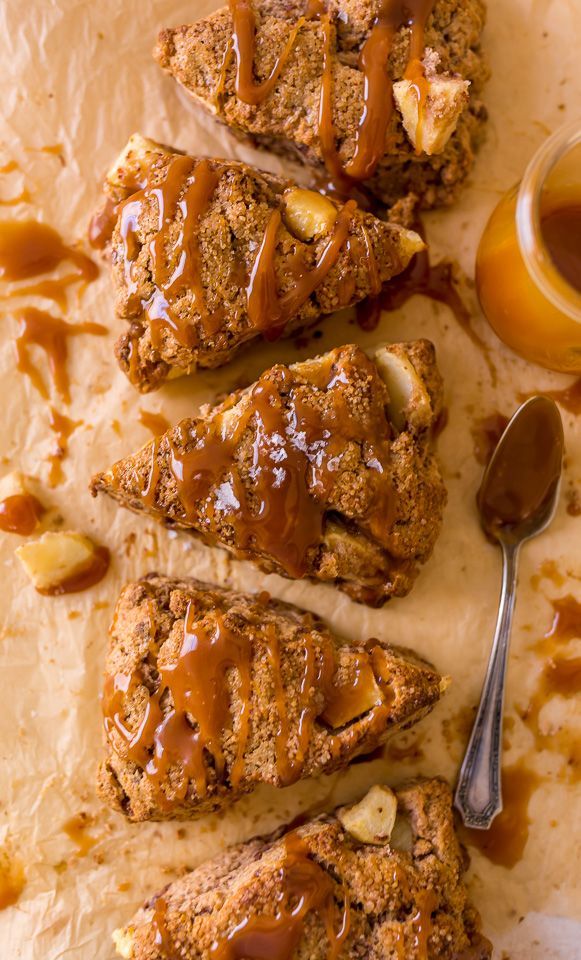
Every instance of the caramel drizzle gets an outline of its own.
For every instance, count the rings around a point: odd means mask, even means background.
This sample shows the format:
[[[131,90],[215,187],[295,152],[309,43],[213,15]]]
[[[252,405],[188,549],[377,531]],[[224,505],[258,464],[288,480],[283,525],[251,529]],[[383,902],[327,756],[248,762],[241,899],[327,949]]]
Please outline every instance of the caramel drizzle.
[[[333,118],[333,58],[332,43],[333,35],[329,16],[322,17],[324,45],[323,50],[323,74],[319,113],[319,138],[324,161],[328,171],[340,186],[372,177],[385,151],[387,134],[393,111],[392,83],[389,75],[388,64],[395,37],[400,30],[407,26],[411,29],[410,52],[404,77],[412,82],[418,100],[419,122],[418,152],[420,152],[422,112],[427,90],[421,59],[423,54],[425,25],[436,0],[383,0],[371,31],[360,52],[359,67],[364,75],[364,105],[356,135],[354,155],[346,164],[340,158]]]
[[[282,676],[278,638],[274,627],[267,627],[267,655],[271,666],[274,688],[274,694],[279,723],[275,746],[277,769],[283,786],[287,786],[297,782],[301,777],[318,710],[313,697],[313,690],[323,690],[327,701],[332,688],[334,662],[329,650],[323,647],[323,657],[317,658],[310,636],[306,633],[300,639],[304,664],[299,691],[298,745],[293,757],[290,752],[291,731]]]
[[[221,166],[213,167],[207,159],[196,162],[193,158],[179,155],[172,158],[167,166],[163,180],[157,186],[149,183],[128,197],[119,207],[119,228],[124,250],[125,279],[130,298],[135,295],[137,287],[133,274],[133,265],[142,247],[137,236],[139,218],[145,206],[153,197],[157,203],[158,219],[157,230],[149,246],[154,292],[148,300],[143,300],[132,308],[146,315],[150,323],[153,345],[160,346],[162,329],[168,329],[182,346],[193,347],[197,342],[196,332],[191,324],[182,320],[175,308],[176,300],[188,289],[192,294],[192,307],[200,316],[204,330],[209,335],[216,332],[222,319],[220,310],[212,317],[207,310],[201,276],[199,247],[196,235],[200,220],[214,192],[222,174]],[[177,259],[177,266],[170,272],[168,250],[170,229],[179,210],[181,214],[178,237],[173,252]]]
[[[280,890],[275,899],[274,912],[270,914],[245,913],[232,930],[215,941],[210,948],[210,956],[215,960],[244,960],[251,957],[272,960],[291,960],[302,939],[307,915],[315,913],[322,919],[327,939],[327,960],[335,960],[348,936],[350,928],[350,907],[347,883],[341,886],[342,905],[338,906],[335,899],[337,885],[326,870],[313,859],[308,844],[294,831],[285,836],[283,842],[283,859],[276,878],[277,886]],[[167,901],[161,897],[155,902],[152,920],[155,944],[161,946],[167,958],[172,956],[174,949],[167,921]]]
[[[297,265],[294,286],[279,297],[277,290],[277,281],[274,266],[278,232],[282,218],[279,210],[273,212],[268,224],[251,273],[247,292],[248,314],[253,328],[268,334],[268,339],[274,339],[279,336],[289,320],[297,313],[334,266],[348,238],[354,212],[357,208],[355,201],[349,201],[339,212],[332,232],[313,269],[308,269],[303,265]]]
[[[258,106],[271,94],[292,51],[301,28],[306,21],[306,17],[301,17],[294,26],[268,77],[258,84],[254,82],[253,71],[255,52],[256,21],[251,0],[228,0],[233,22],[233,34],[231,40],[231,47],[236,57],[236,71],[235,90],[239,99],[253,106]]]
[[[201,259],[197,235],[199,224],[223,173],[223,167],[212,167],[207,160],[196,161],[190,157],[176,156],[168,165],[161,184],[153,186],[148,182],[118,206],[119,231],[123,247],[124,277],[128,295],[130,313],[144,314],[150,324],[153,346],[160,347],[162,329],[168,329],[182,345],[191,348],[197,346],[198,340],[194,327],[180,318],[175,308],[176,300],[188,289],[193,294],[190,309],[199,314],[206,335],[214,336],[224,322],[224,309],[218,308],[211,314],[207,307],[201,276]],[[303,261],[290,265],[295,283],[288,291],[279,295],[275,261],[279,231],[283,220],[279,209],[273,211],[267,225],[248,279],[239,279],[246,284],[247,310],[251,329],[262,333],[269,339],[276,339],[334,267],[347,241],[357,204],[350,200],[339,212],[332,232],[312,268],[307,268]],[[149,246],[154,291],[148,300],[135,301],[137,286],[133,266],[142,249],[138,237],[139,222],[145,204],[155,198],[158,212],[158,228]],[[179,233],[171,253],[178,264],[172,273],[168,267],[170,238],[169,232],[178,210],[181,214]],[[95,237],[109,235],[102,225],[95,226],[92,243],[102,245]],[[373,249],[367,252],[371,264]]]
[[[372,177],[385,151],[387,134],[393,111],[392,83],[389,74],[388,64],[395,37],[402,28],[409,27],[411,31],[409,59],[404,76],[411,82],[418,98],[418,122],[417,151],[421,152],[421,134],[422,114],[428,89],[422,64],[425,28],[435,0],[383,0],[369,35],[360,52],[359,67],[364,76],[364,104],[357,130],[353,157],[345,164],[340,157],[333,117],[333,41],[334,33],[329,16],[319,2],[309,4],[306,14],[297,21],[268,78],[257,85],[253,78],[256,41],[256,21],[250,0],[229,0],[233,24],[232,45],[236,55],[237,67],[235,90],[238,99],[257,107],[271,94],[296,42],[300,29],[307,20],[319,18],[323,34],[323,67],[318,120],[318,133],[323,159],[328,171],[338,185],[348,185]]]
[[[377,409],[377,424],[372,441],[344,403],[342,391],[348,371],[331,368],[322,379],[321,388],[334,393],[330,409],[318,409],[299,394],[291,370],[280,365],[264,374],[240,403],[241,409],[235,416],[224,415],[213,421],[184,422],[168,437],[170,447],[169,466],[176,483],[184,520],[212,541],[226,522],[232,531],[232,548],[243,555],[260,553],[273,558],[293,579],[304,576],[308,568],[309,550],[321,542],[329,497],[336,479],[337,460],[351,441],[364,445],[367,465],[376,481],[374,503],[359,523],[381,542],[393,516],[393,500],[389,466],[389,426],[381,409]],[[252,428],[254,436],[250,469],[251,489],[243,482],[236,459],[236,449],[247,428]],[[155,485],[159,476],[159,459],[152,444],[151,476],[142,497],[145,507],[156,509]],[[373,376],[376,368],[364,357],[361,361]]]
[[[144,686],[141,667],[129,674],[119,673],[106,679],[103,702],[105,732],[113,749],[118,751],[117,738],[121,738],[124,756],[136,763],[145,773],[162,808],[170,806],[163,787],[168,781],[170,769],[180,771],[172,780],[176,802],[185,799],[191,781],[200,799],[208,794],[208,762],[214,771],[216,783],[229,784],[235,791],[244,777],[246,751],[250,732],[253,656],[249,638],[227,627],[220,613],[209,623],[199,621],[193,600],[186,609],[181,647],[176,659],[167,664],[156,663],[159,679],[156,689],[150,692],[137,728],[130,728],[125,721],[126,699]],[[323,637],[317,649],[309,629],[299,636],[301,666],[296,720],[291,724],[289,716],[289,694],[284,683],[278,637],[274,627],[266,624],[259,635],[270,669],[273,692],[272,702],[279,724],[275,744],[275,759],[279,782],[284,787],[297,781],[303,773],[315,724],[329,703],[334,710],[342,697],[350,707],[350,720],[364,713],[368,718],[367,729],[372,735],[387,724],[392,697],[386,684],[385,697],[370,707],[359,669],[352,682],[339,684],[335,679],[335,662],[332,645]],[[222,743],[228,730],[237,730],[235,757],[227,759]],[[350,737],[328,734],[331,756],[337,756],[341,746],[350,743]],[[368,671],[375,662],[375,648],[371,642],[367,653],[357,653],[359,660],[365,659]],[[225,679],[230,669],[236,671],[235,699]],[[151,626],[153,619],[150,608],[151,650],[155,640]],[[324,706],[322,712],[317,692],[321,694]],[[296,747],[290,748],[296,734]],[[378,674],[373,679],[381,684]]]

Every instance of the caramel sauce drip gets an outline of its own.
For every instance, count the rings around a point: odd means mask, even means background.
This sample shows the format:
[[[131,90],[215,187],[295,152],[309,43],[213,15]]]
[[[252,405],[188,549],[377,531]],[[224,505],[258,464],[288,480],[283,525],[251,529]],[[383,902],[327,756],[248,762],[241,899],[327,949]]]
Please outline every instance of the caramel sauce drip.
[[[67,369],[68,349],[67,338],[84,333],[101,336],[107,333],[105,326],[92,322],[85,322],[71,324],[45,311],[32,307],[28,307],[17,312],[20,323],[19,334],[16,340],[17,358],[17,369],[26,374],[44,399],[48,399],[48,390],[38,369],[30,359],[29,350],[30,346],[37,346],[45,352],[48,358],[51,375],[56,389],[65,403],[70,402],[70,382]]]
[[[91,218],[88,231],[88,240],[91,247],[96,250],[101,251],[105,250],[110,242],[117,220],[119,208],[120,204],[115,201],[110,197],[106,197],[103,207],[96,212]]]
[[[75,430],[83,424],[83,421],[75,421],[59,412],[51,407],[50,414],[49,424],[52,431],[55,435],[56,443],[54,450],[47,458],[50,465],[49,478],[49,483],[51,487],[55,487],[63,482],[65,478],[62,468],[62,463],[68,452],[68,442],[70,437]]]
[[[350,921],[350,909],[346,884],[342,888],[343,903],[339,910],[335,901],[336,885],[327,872],[311,857],[307,843],[295,832],[285,835],[283,860],[279,873],[280,894],[276,899],[275,912],[271,915],[246,915],[228,935],[220,939],[212,949],[215,960],[244,960],[251,957],[255,960],[291,960],[303,937],[306,916],[317,913],[324,925],[327,941],[327,960],[335,960],[349,933]]]
[[[26,884],[25,873],[22,864],[11,855],[6,848],[0,849],[0,911],[14,905],[18,902]]]
[[[154,437],[159,437],[170,428],[170,424],[166,417],[160,413],[140,409],[139,422],[152,433]]]
[[[184,347],[194,347],[199,341],[193,326],[180,318],[175,302],[187,291],[191,291],[192,303],[187,307],[200,315],[204,332],[209,336],[215,335],[224,323],[224,309],[219,307],[210,313],[207,307],[202,279],[202,267],[198,240],[199,224],[223,173],[223,167],[205,160],[197,161],[189,157],[177,156],[169,162],[162,182],[156,186],[147,182],[118,205],[111,203],[93,219],[89,234],[92,246],[103,247],[110,241],[116,216],[123,247],[124,272],[131,312],[144,314],[150,325],[153,345],[159,347],[162,329],[168,329]],[[274,263],[282,217],[280,210],[273,210],[248,277],[244,263],[234,263],[232,270],[237,283],[246,287],[248,316],[252,327],[270,339],[276,339],[333,268],[348,240],[356,202],[350,200],[339,212],[332,232],[312,268],[307,267],[301,253],[289,258],[287,266],[295,282],[288,291],[280,295]],[[136,301],[137,286],[133,266],[142,248],[137,236],[140,219],[153,197],[158,208],[158,227],[149,246],[154,292],[148,300]],[[172,243],[169,233],[179,211],[181,215],[177,239]],[[371,270],[379,274],[369,239],[367,257]]]
[[[248,313],[252,326],[266,334],[268,339],[275,339],[280,335],[289,319],[295,315],[325,278],[337,261],[347,241],[354,212],[357,206],[354,201],[349,201],[339,212],[332,233],[312,269],[308,269],[296,259],[294,264],[295,284],[287,292],[279,296],[277,290],[277,281],[274,267],[278,230],[282,219],[279,210],[274,211],[269,221],[251,273],[247,291]]]
[[[85,591],[98,583],[106,576],[110,563],[110,554],[108,548],[97,546],[88,564],[77,571],[73,575],[46,589],[36,588],[39,593],[46,596],[58,596]]]
[[[307,915],[315,913],[322,919],[327,940],[327,960],[336,960],[350,930],[350,907],[346,883],[341,888],[343,903],[339,908],[335,901],[336,885],[327,871],[311,858],[307,843],[301,839],[295,830],[285,836],[283,858],[277,877],[281,893],[277,895],[272,914],[246,914],[230,932],[216,941],[209,950],[214,960],[291,960],[302,939]],[[153,905],[152,923],[155,943],[167,958],[175,957],[174,943],[168,925],[168,903],[160,896]]]
[[[409,60],[405,75],[413,84],[418,97],[420,124],[422,107],[427,91],[421,60],[423,56],[425,27],[435,0],[383,0],[369,35],[360,52],[359,67],[364,77],[364,104],[356,134],[354,153],[348,164],[342,161],[339,154],[333,116],[333,74],[334,56],[331,20],[320,0],[309,0],[304,16],[297,21],[273,66],[270,75],[260,83],[256,83],[253,75],[256,46],[256,21],[251,0],[230,0],[230,9],[233,20],[232,46],[236,59],[236,95],[240,100],[254,106],[260,105],[274,90],[281,73],[290,56],[300,30],[307,20],[319,18],[323,34],[323,65],[318,124],[319,141],[327,171],[343,192],[356,182],[368,179],[373,175],[385,151],[387,135],[393,111],[393,98],[388,66],[395,37],[402,28],[409,27],[411,32]]]
[[[421,63],[424,49],[424,36],[425,26],[434,4],[434,0],[383,0],[369,35],[360,52],[359,67],[364,76],[364,106],[356,135],[354,155],[346,165],[340,158],[333,118],[333,68],[332,31],[329,17],[322,17],[324,38],[323,73],[319,114],[319,138],[326,168],[341,190],[351,184],[372,177],[386,149],[386,139],[393,111],[393,95],[388,66],[395,37],[402,28],[409,27],[411,31],[410,50],[405,76],[414,86],[418,97],[420,122],[427,88]]]
[[[368,434],[380,439],[370,440],[341,397],[345,371],[328,370],[320,388],[333,393],[331,408],[318,409],[301,396],[290,369],[280,365],[263,375],[241,402],[241,411],[229,417],[228,411],[217,420],[197,422],[192,428],[186,420],[178,428],[179,446],[170,434],[170,468],[177,486],[185,521],[212,539],[225,521],[231,531],[233,550],[271,556],[293,579],[303,577],[308,569],[309,551],[320,542],[325,526],[326,504],[336,479],[336,461],[350,441],[364,443],[369,468],[377,483],[373,506],[361,523],[380,542],[393,514],[393,495],[389,474],[389,428],[382,410],[378,411],[377,430]],[[240,441],[248,428],[254,433],[250,471],[251,487],[243,481],[236,455]],[[142,498],[148,507],[155,506],[155,483],[160,470],[158,460],[152,448],[152,471]],[[369,360],[369,374],[375,372]]]
[[[148,300],[135,305],[136,310],[144,312],[149,322],[154,346],[160,346],[162,329],[169,329],[181,345],[191,347],[197,343],[196,331],[190,323],[183,321],[175,307],[177,299],[188,290],[192,293],[192,308],[200,315],[205,332],[209,335],[216,332],[223,318],[220,309],[212,317],[207,310],[201,276],[200,256],[197,236],[200,219],[208,205],[222,174],[221,166],[213,167],[208,160],[196,161],[190,157],[177,155],[167,165],[162,181],[156,185],[148,183],[121,203],[118,209],[119,227],[124,249],[125,277],[130,298],[137,292],[132,267],[142,248],[137,238],[139,218],[152,198],[156,201],[158,223],[156,232],[149,246],[154,292]],[[178,237],[169,254],[170,231],[179,210],[181,216]],[[93,243],[99,243],[106,231],[95,226],[91,233]]]
[[[322,690],[326,700],[331,687],[334,668],[334,661],[330,651],[324,649],[322,657],[317,658],[310,634],[305,634],[301,638],[304,666],[299,689],[299,697],[298,744],[293,757],[290,750],[291,732],[281,669],[279,645],[275,627],[267,628],[267,654],[271,666],[274,688],[274,695],[279,722],[275,745],[277,769],[281,782],[285,786],[293,784],[300,779],[318,711],[316,702],[313,696],[313,690]]]
[[[170,771],[179,771],[179,782],[173,775],[172,784],[177,801],[185,798],[192,781],[199,797],[207,796],[209,760],[218,783],[228,783],[235,790],[243,778],[252,704],[252,648],[248,637],[228,628],[219,613],[211,622],[197,622],[194,601],[189,601],[185,616],[182,641],[177,657],[167,664],[157,663],[159,681],[155,691],[150,691],[137,728],[127,726],[126,703],[144,683],[141,667],[131,674],[120,673],[106,678],[103,701],[105,731],[113,750],[119,735],[123,744],[123,754],[144,770],[162,806],[169,806],[163,787]],[[324,717],[327,703],[333,709],[341,697],[346,698],[350,719],[369,712],[371,730],[385,726],[390,708],[390,689],[371,706],[357,671],[351,690],[346,684],[338,684],[334,676],[335,662],[331,645],[324,639],[317,651],[312,633],[307,630],[299,636],[301,669],[296,707],[297,719],[291,724],[289,716],[289,694],[284,682],[278,637],[274,626],[266,624],[260,630],[272,683],[272,699],[279,724],[275,737],[275,756],[277,773],[283,787],[296,782],[303,772],[316,720]],[[236,731],[237,744],[234,757],[226,758],[223,746],[226,731]],[[368,665],[374,662],[375,646],[371,643],[368,654],[357,654]],[[329,734],[329,745],[332,755],[340,749],[339,738]],[[152,645],[155,638],[150,627]]]
[[[33,221],[0,222],[0,279],[10,282],[24,280],[54,271],[62,262],[70,262],[75,266],[81,279],[88,283],[96,279],[98,275],[98,268],[94,262],[81,251],[65,244],[59,234],[51,227],[46,224]]]
[[[70,838],[77,848],[77,854],[80,858],[86,856],[96,844],[97,840],[87,832],[92,822],[86,813],[81,813],[71,817],[64,823],[62,828],[64,833]]]
[[[493,413],[475,421],[471,429],[473,441],[474,456],[477,462],[483,466],[487,466],[497,445],[509,422],[509,418],[498,412]]]
[[[398,953],[398,960],[406,960],[406,941],[412,940],[410,945],[414,948],[414,956],[419,960],[428,960],[429,956],[428,948],[429,938],[433,928],[432,915],[438,903],[438,899],[433,890],[421,890],[416,894],[417,911],[411,919],[411,938],[407,938],[404,933],[403,927],[398,930],[397,935],[396,946]],[[396,879],[400,885],[396,871]]]
[[[226,760],[222,745],[223,733],[228,726],[237,727],[237,751],[228,777],[234,788],[243,776],[244,754],[248,737],[251,686],[250,651],[246,638],[228,629],[220,616],[210,628],[195,622],[195,609],[191,601],[185,615],[183,641],[176,661],[166,666],[158,664],[159,684],[157,692],[150,695],[143,718],[136,732],[129,730],[121,719],[124,696],[139,684],[139,676],[120,674],[107,681],[104,698],[105,730],[109,737],[115,729],[126,743],[128,757],[145,770],[163,804],[164,800],[161,785],[171,768],[180,768],[180,781],[176,791],[177,800],[185,797],[191,780],[195,783],[198,796],[205,796],[208,788],[206,758],[210,756],[219,782],[226,778]],[[237,678],[236,697],[239,706],[236,718],[231,720],[231,695],[225,679],[229,670],[235,670]],[[170,692],[173,703],[169,712],[164,717],[161,702]]]
[[[485,831],[467,828],[462,828],[462,834],[469,844],[476,847],[493,863],[511,869],[522,859],[528,839],[530,822],[528,811],[530,799],[541,782],[541,778],[522,761],[502,770],[502,786],[503,810],[494,820],[490,828]]]
[[[0,502],[0,531],[12,533],[22,536],[29,536],[35,531],[44,512],[44,507],[37,498],[29,493],[11,495]]]
[[[268,77],[259,83],[255,82],[253,74],[255,51],[256,18],[254,14],[252,0],[228,0],[233,22],[233,33],[231,45],[236,61],[236,79],[235,84],[236,94],[239,99],[253,106],[258,106],[272,93],[293,49],[299,32],[305,21],[304,17],[300,18],[292,29],[288,39],[276,60]]]
[[[407,267],[399,274],[391,279],[376,298],[370,298],[357,305],[357,322],[363,330],[372,331],[378,326],[382,311],[391,312],[399,310],[415,295],[424,296],[449,308],[456,321],[482,355],[488,367],[493,385],[496,383],[497,375],[487,346],[473,328],[470,313],[458,291],[454,277],[456,268],[453,262],[446,260],[432,265],[428,249],[416,253]],[[420,222],[413,227],[424,238],[425,230]]]

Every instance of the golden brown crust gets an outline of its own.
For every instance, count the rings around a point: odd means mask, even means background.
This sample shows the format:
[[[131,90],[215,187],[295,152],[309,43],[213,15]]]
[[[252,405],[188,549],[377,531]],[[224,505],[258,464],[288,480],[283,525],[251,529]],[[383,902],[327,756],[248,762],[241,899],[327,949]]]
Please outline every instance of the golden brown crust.
[[[305,22],[273,93],[257,107],[243,102],[235,96],[235,66],[229,65],[221,97],[216,98],[226,47],[232,33],[232,19],[226,7],[199,22],[161,31],[155,55],[160,65],[185,87],[197,102],[227,124],[234,133],[247,137],[262,147],[305,162],[322,173],[322,154],[317,130],[323,67],[323,29],[317,21]],[[438,73],[455,75],[471,83],[469,102],[446,148],[436,156],[417,155],[407,137],[398,112],[394,111],[387,133],[384,157],[366,187],[388,205],[409,192],[417,194],[425,208],[452,203],[472,167],[475,151],[483,137],[486,111],[478,97],[489,74],[479,41],[486,17],[484,0],[437,0],[425,32],[425,46],[430,58],[438,57]],[[357,65],[358,55],[378,12],[379,0],[333,0],[328,4],[334,40],[333,73],[334,95],[333,118],[343,163],[353,156],[356,135],[363,109],[364,76]],[[268,75],[305,5],[278,0],[255,0],[253,7],[258,18],[254,72],[257,81]],[[396,36],[389,62],[391,78],[395,81],[402,77],[409,59],[409,31],[402,28]]]
[[[492,946],[479,932],[480,921],[464,886],[465,857],[454,832],[450,790],[439,780],[423,780],[397,791],[399,815],[411,825],[412,842],[411,853],[389,846],[360,844],[344,831],[336,817],[325,817],[297,830],[312,860],[323,869],[326,883],[331,880],[336,911],[335,929],[339,922],[346,896],[348,903],[349,932],[338,953],[338,960],[445,960],[486,960],[491,956]],[[181,960],[210,960],[213,943],[222,943],[243,920],[271,915],[284,890],[285,837],[273,842],[257,840],[230,850],[169,886],[163,893],[165,930],[168,941]],[[154,897],[119,934],[125,938],[126,956],[134,960],[162,960],[163,953],[155,942]],[[330,945],[321,914],[314,910],[306,915],[299,943],[292,953],[293,960],[325,960]]]
[[[278,601],[236,593],[192,579],[177,580],[153,574],[124,588],[116,607],[106,662],[107,678],[135,676],[136,680],[121,696],[116,708],[124,730],[137,731],[141,727],[153,694],[160,689],[159,665],[176,664],[187,619],[189,631],[203,627],[207,634],[219,622],[246,644],[251,692],[247,703],[250,726],[244,746],[244,768],[236,783],[232,783],[232,769],[240,744],[241,672],[229,668],[224,681],[228,689],[228,718],[220,737],[227,764],[220,778],[207,755],[207,782],[204,791],[191,779],[185,791],[180,783],[180,762],[171,766],[160,784],[144,773],[151,749],[140,764],[131,758],[127,735],[120,735],[119,725],[107,728],[106,757],[99,770],[98,792],[105,801],[132,820],[161,819],[191,819],[225,807],[261,783],[282,786],[290,768],[293,779],[328,773],[346,766],[356,755],[374,750],[391,733],[418,720],[434,706],[440,695],[441,676],[423,661],[382,640],[369,645],[350,644],[333,635],[318,617]],[[305,694],[303,690],[305,650],[319,666],[318,678],[307,694],[316,715],[303,761],[298,760],[299,734]],[[357,672],[372,646],[377,649],[372,662],[382,689],[370,670],[368,684],[353,701],[332,691],[351,690]],[[277,754],[282,712],[286,718],[285,763],[280,763]],[[170,690],[163,698],[161,722],[175,707]],[[281,665],[277,667],[268,656],[274,640]],[[279,677],[284,689],[283,703],[277,703],[275,692]],[[321,674],[324,662],[328,671],[327,682]],[[191,716],[192,730],[196,727],[196,715]],[[332,702],[336,714],[328,713]],[[108,712],[106,681],[105,708]],[[194,617],[185,615],[194,608]]]
[[[119,204],[109,249],[117,294],[116,308],[118,315],[132,324],[116,345],[116,356],[123,370],[143,393],[158,388],[167,378],[200,368],[214,368],[229,362],[243,345],[262,335],[248,311],[248,292],[251,273],[268,224],[275,210],[283,213],[273,260],[278,294],[282,297],[297,284],[297,268],[312,270],[333,233],[333,225],[306,243],[288,230],[284,204],[295,186],[289,181],[233,161],[207,161],[212,181],[193,229],[197,248],[196,280],[177,289],[171,307],[174,322],[187,333],[186,339],[177,335],[171,324],[154,327],[148,314],[159,312],[145,306],[156,293],[155,271],[169,277],[179,273],[184,244],[181,238],[184,198],[195,176],[196,160],[183,174],[177,201],[166,199],[164,213],[167,224],[160,264],[154,266],[152,241],[159,235],[159,197],[178,152],[134,135],[109,173],[104,187],[110,199]],[[332,312],[362,300],[378,286],[403,270],[422,242],[415,233],[355,208],[350,216],[348,235],[335,263],[296,312],[287,319],[284,336]],[[338,213],[345,205],[327,200]],[[147,182],[146,196],[135,186]]]
[[[429,557],[439,532],[446,494],[430,445],[430,431],[441,409],[442,388],[432,345],[426,341],[387,347],[387,353],[408,357],[423,392],[430,395],[419,416],[394,428],[388,417],[390,393],[376,365],[356,346],[341,347],[319,358],[267,371],[258,383],[262,393],[269,389],[281,404],[280,427],[290,439],[286,457],[297,455],[302,443],[296,425],[297,404],[308,411],[313,436],[329,436],[332,449],[310,445],[315,460],[299,461],[290,483],[300,502],[278,497],[275,488],[256,493],[263,474],[255,471],[256,444],[280,443],[276,429],[265,432],[255,408],[258,385],[230,396],[222,405],[207,410],[200,419],[184,421],[162,437],[157,446],[151,443],[92,480],[92,493],[105,492],[137,512],[144,509],[171,526],[183,528],[258,564],[262,569],[294,577],[305,576],[334,583],[356,600],[376,605],[409,592],[421,564]],[[224,456],[224,443],[220,440],[212,457],[221,456],[221,466],[213,459],[211,484],[207,478],[193,498],[191,483],[180,481],[171,463],[186,463],[206,436],[215,437],[222,431],[238,434],[235,444]],[[234,483],[235,497],[247,500],[247,511],[223,505],[223,491]],[[253,529],[255,514],[262,507],[266,515],[259,532]],[[284,552],[296,543],[300,555],[292,565]],[[266,479],[276,487],[276,476],[267,472]],[[208,504],[220,503],[209,515]],[[242,531],[239,522],[246,515]]]

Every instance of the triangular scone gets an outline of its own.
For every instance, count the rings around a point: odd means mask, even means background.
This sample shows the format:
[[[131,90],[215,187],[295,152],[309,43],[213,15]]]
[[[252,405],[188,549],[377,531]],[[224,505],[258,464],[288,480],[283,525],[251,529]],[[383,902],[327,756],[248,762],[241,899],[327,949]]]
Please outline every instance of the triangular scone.
[[[184,529],[233,552],[238,557],[255,561],[263,570],[297,578],[307,577],[334,583],[358,601],[381,606],[391,595],[402,596],[411,589],[420,564],[429,557],[439,532],[446,493],[430,444],[432,429],[441,410],[442,389],[432,344],[425,340],[382,348],[372,361],[358,346],[348,345],[288,367],[280,364],[266,371],[257,382],[192,419],[187,419],[92,481],[92,492],[103,491],[137,512],[143,510],[174,527]]]
[[[264,596],[241,595],[191,579],[176,580],[154,574],[124,588],[117,605],[111,629],[102,702],[106,736],[106,757],[99,771],[98,785],[101,798],[132,820],[190,819],[224,808],[263,782],[281,788],[301,779],[342,769],[358,755],[373,751],[392,733],[415,722],[431,710],[447,684],[433,668],[410,653],[375,639],[357,645],[335,636],[318,617]]]
[[[315,322],[322,316],[362,300],[406,267],[413,255],[425,246],[418,234],[395,223],[381,221],[351,203],[344,204],[233,160],[195,160],[134,134],[105,180],[108,216],[97,215],[98,239],[108,247],[117,294],[117,313],[132,324],[115,347],[121,367],[141,391],[153,390],[166,380],[201,367],[218,367],[228,362],[244,344],[262,335],[270,340]]]
[[[112,934],[118,955],[126,960],[160,960],[161,956],[192,960],[231,960],[254,957],[288,960],[446,960],[489,960],[493,947],[480,931],[480,916],[468,896],[464,875],[468,861],[455,832],[450,789],[442,780],[420,780],[394,791],[376,784],[358,804],[311,821],[274,839],[256,839],[230,849],[174,882],[147,901],[127,925]]]
[[[237,133],[270,150],[303,161],[348,190],[349,183],[365,181],[366,187],[388,205],[412,191],[426,208],[452,202],[473,165],[474,152],[482,138],[486,112],[478,97],[489,72],[479,44],[485,18],[485,0],[441,0],[383,5],[379,0],[332,0],[290,3],[286,0],[231,0],[230,4],[195,23],[161,31],[155,53],[156,59],[201,105]]]

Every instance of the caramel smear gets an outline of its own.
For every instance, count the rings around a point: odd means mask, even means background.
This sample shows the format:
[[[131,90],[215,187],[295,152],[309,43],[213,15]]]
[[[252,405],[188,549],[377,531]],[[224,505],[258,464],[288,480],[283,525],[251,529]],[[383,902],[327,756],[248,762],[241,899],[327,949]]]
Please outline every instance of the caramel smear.
[[[493,863],[509,869],[513,868],[523,857],[529,836],[530,819],[528,813],[530,799],[543,779],[529,768],[523,760],[502,770],[502,784],[503,810],[494,820],[491,826],[487,831],[463,828],[462,834],[469,844],[477,848]]]
[[[66,820],[62,828],[64,833],[70,838],[77,848],[77,854],[80,858],[86,856],[98,841],[87,832],[93,823],[93,819],[84,811]]]
[[[445,260],[432,265],[428,248],[415,254],[412,260],[403,272],[392,278],[375,298],[370,298],[357,306],[357,321],[362,330],[369,331],[375,330],[381,320],[381,311],[392,312],[399,310],[415,295],[423,296],[448,307],[458,324],[483,357],[489,371],[492,384],[496,385],[497,373],[488,348],[486,344],[474,329],[470,311],[459,293],[456,277],[459,269],[453,261]],[[421,224],[416,224],[414,228],[424,237],[425,232]]]
[[[581,690],[581,658],[568,656],[567,647],[572,641],[581,640],[581,604],[571,594],[552,601],[553,615],[551,626],[544,636],[530,647],[542,658],[542,667],[535,690],[521,717],[533,735],[537,751],[545,750],[562,755],[566,763],[560,774],[569,782],[576,783],[581,779],[581,736],[571,723],[561,721],[556,728],[542,719],[543,709],[556,697],[564,701],[578,701]]]
[[[25,874],[23,865],[13,855],[6,846],[0,849],[0,910],[3,910],[17,903],[24,889],[26,882]]]
[[[55,271],[64,262],[69,262],[77,269],[78,277],[88,283],[96,279],[99,271],[97,265],[86,255],[79,250],[66,245],[56,230],[46,224],[31,220],[27,221],[8,221],[0,222],[0,279],[9,282],[25,280]]]
[[[35,346],[44,351],[48,359],[51,378],[55,388],[65,403],[70,403],[70,382],[67,365],[68,355],[68,338],[85,333],[103,337],[108,330],[102,325],[92,322],[86,322],[71,324],[43,310],[31,307],[18,311],[19,331],[16,343],[18,361],[17,368],[29,377],[33,385],[44,399],[48,399],[49,391],[39,370],[32,361],[30,355],[30,347]]]
[[[171,425],[164,415],[150,411],[140,409],[139,422],[152,433],[154,437],[159,437],[169,429]]]
[[[494,412],[475,421],[471,429],[475,459],[481,466],[487,466],[497,445],[509,422],[509,418],[498,412]]]
[[[425,97],[423,65],[425,27],[435,0],[382,0],[368,37],[360,52],[359,67],[364,76],[364,106],[359,120],[353,157],[345,163],[339,153],[333,115],[334,98],[335,32],[323,3],[307,2],[304,16],[299,18],[274,62],[269,76],[257,84],[254,78],[254,65],[256,46],[256,21],[251,0],[230,0],[229,5],[233,20],[233,35],[226,51],[223,75],[216,94],[219,99],[230,57],[234,55],[236,63],[236,96],[250,106],[258,106],[273,94],[282,71],[292,53],[297,37],[307,20],[317,19],[321,22],[323,41],[323,69],[318,118],[318,135],[325,166],[337,189],[345,193],[357,182],[371,178],[386,150],[386,142],[394,107],[393,90],[388,68],[395,37],[401,29],[408,28],[411,34],[408,64],[404,76],[411,81],[418,98],[418,116],[420,125]]]
[[[82,420],[74,421],[51,407],[49,423],[51,429],[55,435],[56,442],[54,450],[47,458],[50,465],[49,482],[51,487],[59,486],[65,479],[61,464],[68,454],[68,442],[71,435],[83,424]]]

